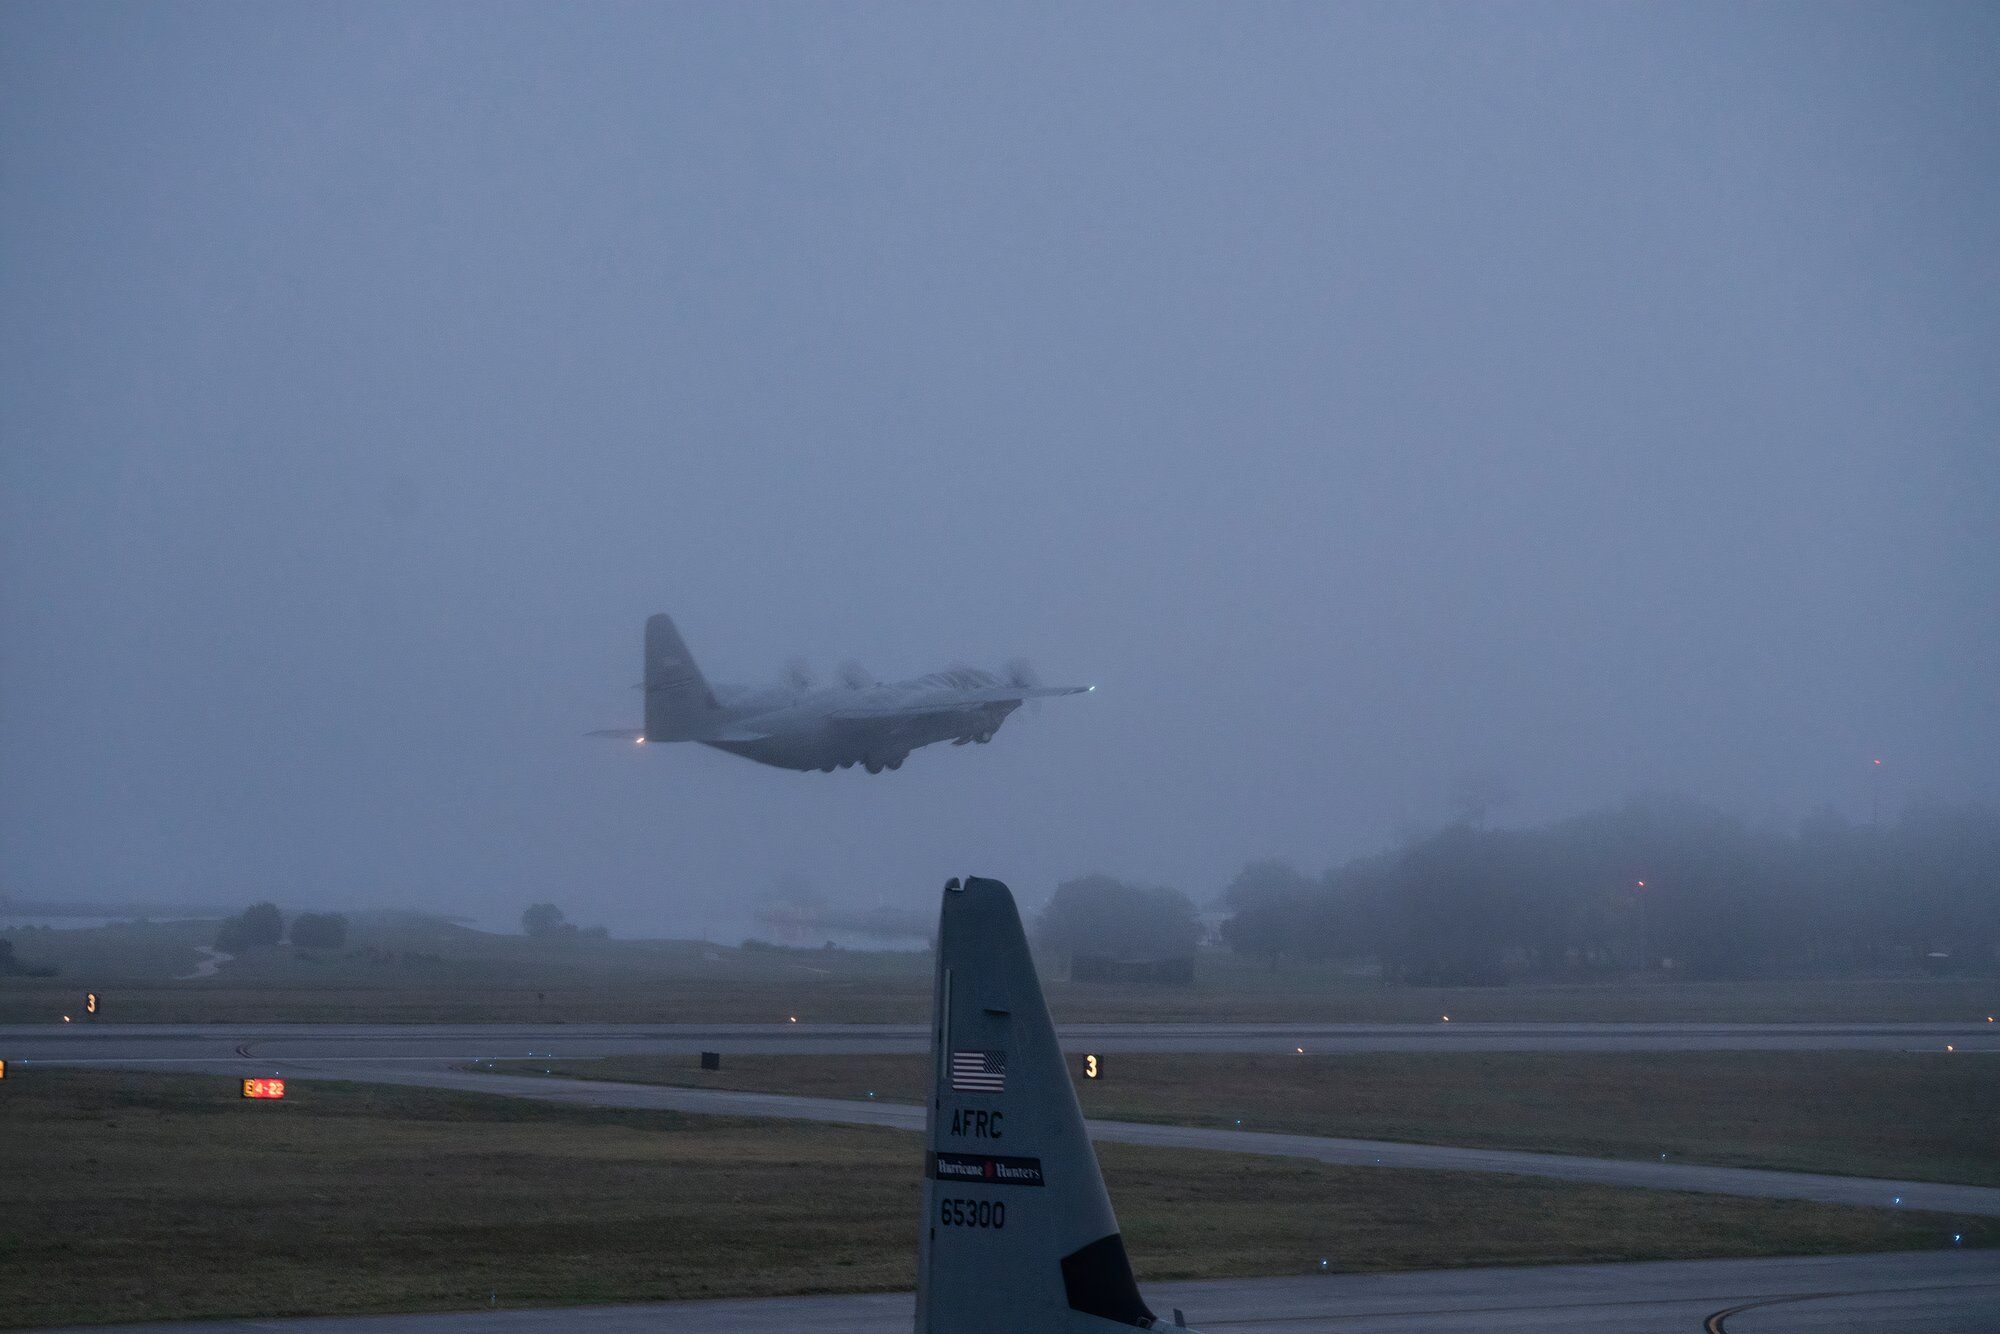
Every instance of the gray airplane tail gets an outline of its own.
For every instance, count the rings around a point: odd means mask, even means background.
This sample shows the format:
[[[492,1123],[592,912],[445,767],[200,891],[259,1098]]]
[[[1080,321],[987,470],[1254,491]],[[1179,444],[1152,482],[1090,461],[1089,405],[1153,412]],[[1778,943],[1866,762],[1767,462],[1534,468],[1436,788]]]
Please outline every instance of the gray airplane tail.
[[[643,685],[644,695],[644,739],[651,742],[701,739],[714,731],[719,704],[669,616],[663,613],[650,616],[645,624]]]
[[[947,884],[941,910],[932,1047],[932,1091],[927,1110],[924,1223],[919,1252],[916,1334],[1021,1334],[1024,1330],[1075,1333],[1156,1326],[1137,1288],[1010,891],[999,881],[970,877]]]

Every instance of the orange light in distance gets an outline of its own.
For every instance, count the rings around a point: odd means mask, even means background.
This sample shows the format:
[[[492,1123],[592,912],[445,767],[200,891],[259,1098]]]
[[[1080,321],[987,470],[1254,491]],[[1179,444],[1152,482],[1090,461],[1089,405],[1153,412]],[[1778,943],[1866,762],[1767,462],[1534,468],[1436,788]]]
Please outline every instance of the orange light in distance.
[[[284,1099],[285,1095],[285,1084],[282,1079],[272,1078],[247,1078],[242,1081],[242,1096],[247,1099],[270,1100]]]
[[[0,1080],[4,1080],[6,1076],[6,1063],[5,1059],[0,1059]]]

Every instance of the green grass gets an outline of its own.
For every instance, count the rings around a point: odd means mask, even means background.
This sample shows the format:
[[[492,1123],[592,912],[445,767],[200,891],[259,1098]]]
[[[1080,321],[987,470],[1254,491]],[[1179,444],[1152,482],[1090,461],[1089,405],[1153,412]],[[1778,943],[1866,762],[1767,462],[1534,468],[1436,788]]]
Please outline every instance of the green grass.
[[[1446,1144],[1629,1158],[1658,1158],[1736,1166],[2000,1185],[2000,1140],[1993,1110],[2000,1107],[2000,1057],[1935,1053],[1721,1053],[1636,1054],[1432,1053],[1311,1056],[1212,1054],[1138,1054],[1103,1056],[1104,1078],[1077,1081],[1087,1115],[1104,1118]],[[566,1076],[839,1097],[922,1102],[926,1070],[924,1057],[730,1056],[720,1072],[702,1072],[692,1057],[636,1056],[534,1063]]]
[[[682,941],[537,940],[444,927],[428,933],[358,925],[350,950],[302,955],[285,948],[257,950],[224,965],[215,978],[169,981],[192,968],[213,924],[179,923],[16,933],[21,959],[62,969],[56,979],[0,978],[0,1023],[59,1022],[90,988],[105,996],[104,1019],[125,1022],[781,1022],[791,1015],[822,1022],[926,1022],[931,1006],[931,963],[926,954],[843,951],[749,951]],[[1057,1021],[1433,1021],[1446,1012],[1457,1021],[1971,1021],[2000,1012],[2000,978],[1947,980],[1904,978],[1702,983],[1648,981],[1581,986],[1524,985],[1490,988],[1398,988],[1332,969],[1265,970],[1222,951],[1203,955],[1196,987],[1182,988],[1087,986],[1052,979],[1046,989]]]
[[[346,949],[303,953],[282,946],[244,952],[210,978],[182,981],[215,933],[217,922],[127,922],[80,930],[25,929],[8,933],[23,963],[60,969],[57,978],[0,977],[0,1023],[61,1021],[88,988],[104,995],[104,1019],[127,1022],[781,1022],[794,1013],[809,1021],[925,1023],[931,1006],[931,959],[919,952],[745,949],[682,940],[540,939],[486,932],[418,914],[356,914]],[[1272,969],[1224,951],[1211,949],[1199,958],[1196,986],[1183,988],[1076,985],[1047,967],[1050,1005],[1058,1021],[1432,1021],[1445,1012],[1460,1021],[1965,1021],[2000,1012],[2000,978],[1948,979],[1911,977],[1699,983],[1657,981],[1466,988],[1400,988],[1332,966]]]
[[[889,1131],[583,1108],[425,1090],[295,1082],[285,1103],[245,1104],[222,1077],[33,1069],[0,1083],[0,1294],[0,1323],[13,1326],[183,1317],[423,1310],[902,1288],[911,1284],[920,1155],[916,1136]],[[1544,1183],[1522,1178],[1338,1168],[1234,1155],[1107,1146],[1103,1163],[1142,1279],[1307,1272],[1325,1255],[1343,1269],[1864,1251],[1938,1246],[1959,1231],[1970,1245],[2000,1245],[2000,1223],[1909,1213]]]

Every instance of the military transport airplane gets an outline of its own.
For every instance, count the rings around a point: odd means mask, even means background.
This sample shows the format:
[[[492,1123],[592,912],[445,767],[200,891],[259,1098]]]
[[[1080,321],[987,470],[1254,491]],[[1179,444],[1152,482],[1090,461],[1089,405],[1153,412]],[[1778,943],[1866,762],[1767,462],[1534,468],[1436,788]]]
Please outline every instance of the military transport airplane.
[[[696,665],[670,617],[658,613],[646,621],[644,640],[644,729],[639,731],[607,730],[592,735],[620,737],[642,744],[693,741],[775,767],[826,772],[861,763],[869,773],[898,768],[913,749],[947,740],[956,745],[989,742],[1005,720],[1029,698],[1088,692],[1093,686],[1043,687],[1025,666],[1012,667],[1005,678],[972,668],[956,668],[896,683],[879,683],[857,666],[843,668],[839,685],[819,688],[798,668],[783,685],[765,688],[711,686]]]
[[[925,1156],[924,1217],[918,1256],[916,1334],[1110,1334],[1119,1329],[1186,1328],[1178,1310],[1171,1326],[1154,1315],[1139,1292],[1011,894],[1000,881],[970,877],[946,884],[939,923]]]

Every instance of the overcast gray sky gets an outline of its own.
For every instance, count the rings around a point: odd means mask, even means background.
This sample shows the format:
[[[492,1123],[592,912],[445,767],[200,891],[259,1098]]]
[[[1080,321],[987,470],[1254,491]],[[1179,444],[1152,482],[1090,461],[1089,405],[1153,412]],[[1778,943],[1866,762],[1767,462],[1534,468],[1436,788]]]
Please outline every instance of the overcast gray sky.
[[[708,925],[788,871],[845,898],[923,903],[948,874],[997,874],[1035,902],[1060,878],[1097,868],[1212,894],[1245,858],[1276,853],[1315,870],[1442,817],[1459,774],[1493,768],[1520,793],[1502,819],[1541,820],[1647,788],[1679,789],[1750,815],[1868,807],[1869,758],[1884,756],[1884,801],[2000,796],[2000,8],[1896,4],[894,5],[6,4],[0,22],[0,889],[43,897],[161,896],[427,906],[507,920],[540,897],[625,931]],[[990,748],[921,750],[896,774],[796,774],[685,745],[638,750],[578,734],[636,723],[640,621],[669,609],[712,678],[771,680],[793,654],[898,675],[1027,655],[1048,679],[1102,687],[1010,723]]]

